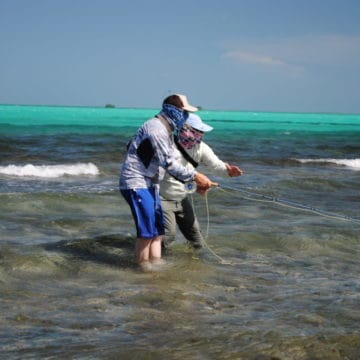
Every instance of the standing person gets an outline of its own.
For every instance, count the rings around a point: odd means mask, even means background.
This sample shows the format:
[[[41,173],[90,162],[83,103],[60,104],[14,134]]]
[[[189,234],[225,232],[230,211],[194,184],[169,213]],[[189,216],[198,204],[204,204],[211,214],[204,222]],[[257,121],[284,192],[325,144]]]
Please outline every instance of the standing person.
[[[176,224],[184,236],[193,247],[197,249],[202,247],[203,239],[198,221],[195,214],[186,189],[183,184],[170,174],[166,174],[160,185],[160,192],[165,221],[165,233],[163,245],[166,249],[169,244],[175,240],[176,230]],[[212,127],[204,123],[198,115],[194,114],[190,114],[185,124],[178,133],[178,135],[175,139],[177,149],[176,154],[178,160],[189,170],[196,168],[200,163],[206,165],[218,175],[234,177],[243,175],[243,172],[239,167],[228,164],[219,159],[208,145],[202,141],[203,134],[214,129]],[[198,192],[203,193],[205,189],[198,188]]]
[[[164,232],[164,220],[160,200],[158,183],[163,178],[165,171],[183,182],[194,181],[206,191],[212,186],[218,185],[212,182],[204,175],[181,165],[174,157],[174,140],[172,131],[181,129],[187,118],[190,111],[197,111],[198,109],[188,103],[186,96],[177,94],[168,96],[163,102],[161,113],[145,122],[138,130],[128,146],[127,153],[121,171],[119,185],[121,193],[130,206],[137,230],[137,237],[135,247],[135,257],[138,264],[147,270],[152,264],[161,263],[161,243]]]

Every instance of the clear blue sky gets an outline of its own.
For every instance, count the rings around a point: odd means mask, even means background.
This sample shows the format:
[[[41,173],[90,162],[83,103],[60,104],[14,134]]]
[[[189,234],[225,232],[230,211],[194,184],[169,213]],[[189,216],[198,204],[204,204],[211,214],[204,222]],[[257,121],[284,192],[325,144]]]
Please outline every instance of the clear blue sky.
[[[104,106],[108,102],[120,107],[144,107],[159,108],[164,97],[171,93],[179,92],[188,95],[190,102],[208,109],[267,111],[360,113],[360,0],[350,0],[154,0],[0,0],[0,104],[22,104]]]

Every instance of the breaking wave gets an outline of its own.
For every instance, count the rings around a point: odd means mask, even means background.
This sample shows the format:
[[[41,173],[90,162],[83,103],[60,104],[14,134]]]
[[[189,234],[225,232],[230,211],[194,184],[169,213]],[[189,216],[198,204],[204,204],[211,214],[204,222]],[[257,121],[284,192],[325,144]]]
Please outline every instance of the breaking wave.
[[[24,165],[14,165],[0,166],[0,174],[9,175],[9,176],[26,177],[55,178],[58,178],[64,176],[71,176],[88,175],[95,176],[99,174],[99,170],[95,164],[89,163],[77,163],[75,164],[47,165],[34,165],[30,164]]]
[[[360,170],[360,160],[359,158],[355,159],[334,159],[328,158],[330,159],[294,159],[298,162],[303,163],[315,163],[320,164],[318,163],[325,164],[334,164],[347,167],[348,168],[350,168],[354,170]]]

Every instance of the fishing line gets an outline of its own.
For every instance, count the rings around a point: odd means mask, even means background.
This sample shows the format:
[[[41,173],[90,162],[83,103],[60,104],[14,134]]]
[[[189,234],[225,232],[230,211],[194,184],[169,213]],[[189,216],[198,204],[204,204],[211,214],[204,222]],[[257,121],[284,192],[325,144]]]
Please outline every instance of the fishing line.
[[[209,205],[207,193],[206,191],[204,195],[205,200],[206,214],[207,219],[205,236],[203,238],[203,243],[209,252],[217,259],[219,263],[226,265],[235,265],[232,262],[224,259],[222,257],[215,253],[215,251],[211,249],[207,242],[208,236],[209,238],[210,218]],[[194,200],[192,194],[190,196],[191,198],[194,214],[196,217],[195,211]]]
[[[248,190],[230,187],[228,186],[218,186],[217,188],[222,191],[230,194],[230,190],[241,193],[241,197],[248,200],[269,203],[274,203],[282,206],[299,210],[308,211],[324,217],[340,220],[350,221],[355,223],[360,224],[360,219],[355,218],[348,216],[334,213],[299,203],[266,195],[261,194]],[[254,199],[254,196],[259,197]],[[242,194],[247,194],[247,196]]]
[[[286,207],[298,210],[308,211],[316,214],[325,217],[333,219],[350,221],[355,223],[360,224],[360,219],[358,219],[343,215],[329,212],[317,208],[304,205],[299,203],[270,196],[261,194],[251,191],[247,189],[241,189],[230,187],[218,186],[217,188],[222,191],[228,194],[231,194],[230,190],[241,193],[241,197],[247,200],[268,203],[272,203]],[[205,236],[203,239],[204,244],[207,249],[221,264],[230,265],[234,265],[234,263],[226,260],[214,252],[210,247],[207,242],[209,235],[210,221],[210,217],[208,197],[206,192],[204,195],[207,221],[206,222],[206,231]],[[191,195],[192,206],[195,214],[195,210],[194,201],[192,194]],[[254,198],[255,195],[258,198]]]
[[[216,258],[217,258],[220,263],[226,265],[232,265],[234,264],[230,261],[224,259],[213,251],[208,244],[207,241],[209,234],[210,223],[209,206],[207,192],[206,192],[204,196],[205,196],[205,200],[207,219],[206,234],[203,240],[204,240],[204,244],[205,246],[212,255]]]

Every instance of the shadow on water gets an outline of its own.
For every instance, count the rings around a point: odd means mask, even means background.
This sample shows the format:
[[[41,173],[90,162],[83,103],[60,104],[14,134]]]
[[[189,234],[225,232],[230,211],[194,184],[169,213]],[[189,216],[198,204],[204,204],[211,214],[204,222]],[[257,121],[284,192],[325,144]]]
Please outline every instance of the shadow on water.
[[[98,263],[98,264],[105,265],[114,266],[126,269],[133,269],[137,267],[133,260],[134,254],[134,247],[135,239],[129,236],[121,234],[111,234],[109,235],[103,235],[92,238],[85,238],[70,240],[63,240],[56,243],[46,244],[42,246],[46,251],[60,252],[72,257],[76,260],[80,260]]]

